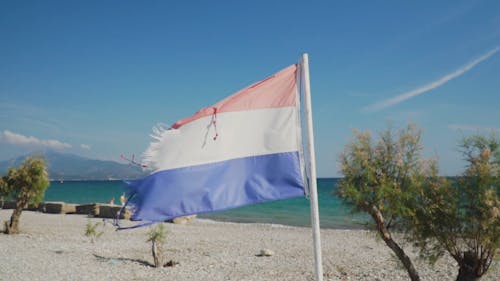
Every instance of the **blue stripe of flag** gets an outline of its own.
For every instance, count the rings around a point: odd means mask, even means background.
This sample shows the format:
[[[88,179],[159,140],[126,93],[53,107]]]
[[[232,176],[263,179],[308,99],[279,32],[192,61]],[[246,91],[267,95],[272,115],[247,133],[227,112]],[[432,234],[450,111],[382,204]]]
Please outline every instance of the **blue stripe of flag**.
[[[126,204],[132,207],[133,211],[132,220],[144,220],[156,222],[169,220],[181,216],[219,211],[261,202],[304,196],[305,190],[301,172],[298,152],[281,153],[240,158],[219,162],[156,172],[144,178],[127,182],[130,201]]]

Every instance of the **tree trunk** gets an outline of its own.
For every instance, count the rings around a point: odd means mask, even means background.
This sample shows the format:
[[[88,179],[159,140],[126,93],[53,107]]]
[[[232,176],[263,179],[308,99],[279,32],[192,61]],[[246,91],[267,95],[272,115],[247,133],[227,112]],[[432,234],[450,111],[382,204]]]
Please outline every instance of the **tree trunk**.
[[[459,273],[457,277],[456,281],[470,281],[479,280],[480,276],[478,276],[478,269],[481,263],[476,254],[470,251],[463,253],[463,257],[459,262]]]
[[[409,276],[412,281],[421,281],[417,271],[413,265],[410,259],[406,254],[402,248],[392,239],[392,235],[388,230],[385,225],[383,216],[379,210],[376,207],[372,207],[370,214],[375,221],[377,226],[377,230],[388,247],[395,253],[398,258],[403,264],[408,273]]]
[[[154,261],[155,268],[156,267],[161,267],[161,254],[158,248],[157,242],[153,240],[152,243],[152,253]]]
[[[456,281],[472,281],[479,280],[480,277],[476,276],[475,272],[468,267],[466,266],[464,267],[460,267],[459,269],[459,273],[457,277]]]
[[[16,207],[13,212],[11,216],[10,222],[5,232],[7,233],[5,234],[15,234],[19,233],[19,223],[21,214],[23,210],[23,207],[20,205],[16,204]]]

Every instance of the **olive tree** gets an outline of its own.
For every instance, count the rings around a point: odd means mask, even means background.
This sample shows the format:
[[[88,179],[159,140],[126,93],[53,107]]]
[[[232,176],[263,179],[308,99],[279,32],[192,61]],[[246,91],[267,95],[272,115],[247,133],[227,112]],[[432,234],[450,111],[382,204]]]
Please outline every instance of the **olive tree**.
[[[412,262],[402,247],[393,237],[393,232],[400,229],[404,230],[405,222],[404,218],[411,212],[411,202],[422,185],[430,184],[434,180],[440,180],[437,176],[437,166],[433,160],[424,160],[421,155],[422,150],[421,139],[421,131],[412,124],[403,129],[395,130],[390,128],[380,133],[376,140],[367,132],[354,131],[354,140],[347,144],[340,156],[340,165],[343,176],[338,186],[337,193],[347,205],[351,206],[354,212],[364,212],[370,215],[380,236],[385,243],[394,253],[406,269],[411,280],[420,280],[419,275]]]
[[[16,203],[14,210],[11,216],[10,222],[5,222],[5,233],[10,234],[15,234],[19,232],[19,224],[21,213],[30,203],[37,204],[42,200],[46,189],[49,185],[48,176],[46,169],[44,160],[41,158],[29,157],[17,168],[10,168],[7,174],[0,179],[0,189],[2,190],[1,194],[11,197],[15,199]]]
[[[414,206],[415,211],[411,217],[413,230],[413,239],[420,248],[422,256],[429,258],[431,261],[447,252],[455,259],[459,266],[457,281],[472,280],[477,280],[486,273],[492,262],[500,243],[500,139],[494,135],[489,136],[475,135],[462,140],[460,147],[467,164],[464,173],[454,181],[444,185],[429,185],[422,189]]]

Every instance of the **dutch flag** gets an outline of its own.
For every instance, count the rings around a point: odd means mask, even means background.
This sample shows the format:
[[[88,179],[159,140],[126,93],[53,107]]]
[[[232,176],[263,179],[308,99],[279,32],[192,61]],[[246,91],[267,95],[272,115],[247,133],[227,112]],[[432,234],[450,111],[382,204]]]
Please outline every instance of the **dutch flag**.
[[[298,80],[298,65],[292,65],[265,79],[241,90],[213,105],[200,110],[192,116],[178,121],[169,128],[155,128],[153,136],[154,140],[144,154],[145,164],[154,171],[144,178],[127,182],[129,198],[128,206],[133,210],[132,219],[156,222],[169,220],[181,216],[218,211],[267,201],[304,196],[306,186],[302,153],[302,140],[300,114],[300,102]]]

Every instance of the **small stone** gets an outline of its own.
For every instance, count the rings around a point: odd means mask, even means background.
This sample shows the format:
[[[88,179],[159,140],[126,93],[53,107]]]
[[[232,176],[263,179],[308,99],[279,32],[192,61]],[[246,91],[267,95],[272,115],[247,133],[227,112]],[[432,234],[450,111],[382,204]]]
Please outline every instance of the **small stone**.
[[[267,249],[263,249],[259,252],[261,253],[257,256],[273,256],[274,254],[275,253],[271,250]]]
[[[164,264],[164,267],[173,267],[179,264],[180,263],[172,260],[168,261],[168,262]]]
[[[189,216],[178,217],[173,219],[172,222],[172,223],[177,224],[188,224],[192,222],[196,217],[196,215],[187,215]]]

